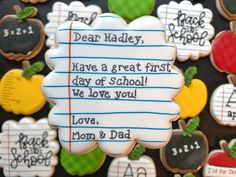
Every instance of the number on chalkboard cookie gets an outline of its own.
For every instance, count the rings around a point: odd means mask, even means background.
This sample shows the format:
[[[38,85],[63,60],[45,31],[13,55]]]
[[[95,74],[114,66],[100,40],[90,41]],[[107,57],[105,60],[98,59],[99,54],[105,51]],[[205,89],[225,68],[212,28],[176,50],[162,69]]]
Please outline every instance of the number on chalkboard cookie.
[[[33,7],[28,7],[22,10],[17,6],[15,5],[16,15],[8,15],[3,17],[0,21],[0,53],[6,58],[10,60],[14,60],[18,61],[23,60],[28,60],[33,58],[38,55],[43,47],[45,38],[44,27],[41,21],[37,19],[33,18],[37,13],[37,9]]]

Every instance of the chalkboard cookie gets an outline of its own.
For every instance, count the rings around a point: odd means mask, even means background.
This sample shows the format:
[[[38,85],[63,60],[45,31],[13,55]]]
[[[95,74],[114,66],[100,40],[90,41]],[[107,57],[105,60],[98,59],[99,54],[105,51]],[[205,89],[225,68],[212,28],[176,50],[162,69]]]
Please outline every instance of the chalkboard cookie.
[[[234,22],[230,22],[230,24],[231,30],[227,30],[223,31],[216,35],[216,36],[212,43],[212,51],[210,57],[213,65],[217,70],[221,72],[232,73],[236,73],[236,45],[233,44],[236,42],[236,21],[232,21]]]
[[[93,150],[87,153],[82,155],[78,155],[70,153],[64,149],[62,148],[60,156],[60,160],[61,164],[66,171],[71,175],[75,175],[80,176],[90,175],[98,171],[105,161],[106,157],[106,154],[98,147]]]
[[[42,92],[41,85],[42,87],[42,82],[44,78],[44,76],[39,74],[35,75],[38,72],[42,70],[45,64],[41,62],[37,62],[31,66],[26,66],[28,67],[23,70],[19,69],[13,69],[9,71],[1,78],[0,85],[0,104],[4,110],[8,112],[12,112],[16,114],[30,115],[38,111],[43,107],[46,102],[46,99]]]
[[[199,119],[197,116],[195,119],[191,119],[188,123],[186,128],[186,126],[184,120],[180,120],[179,122],[181,129],[175,130],[173,130],[173,133],[170,141],[167,145],[167,146],[162,148],[160,152],[161,160],[161,161],[166,169],[174,173],[186,174],[187,173],[194,173],[200,170],[204,165],[207,159],[208,155],[208,142],[206,137],[201,131],[197,131],[195,130],[199,124]]]
[[[57,155],[59,149],[59,145],[56,139],[57,134],[55,130],[51,129],[48,124],[48,118],[42,118],[36,122],[33,118],[27,117],[23,118],[18,122],[12,120],[4,122],[2,126],[2,133],[0,133],[0,165],[3,169],[4,177],[24,177],[28,176],[32,177],[36,176],[41,177],[49,177],[53,175],[56,166],[58,162]]]
[[[44,27],[41,21],[37,19],[32,18],[37,14],[37,10],[33,7],[28,7],[22,10],[21,10],[19,6],[15,6],[16,15],[8,15],[3,17],[0,21],[0,53],[6,58],[10,60],[14,60],[18,61],[23,60],[28,60],[34,58],[38,54],[39,54],[44,45],[45,35],[44,31]]]
[[[177,48],[177,59],[182,62],[189,59],[193,60],[197,60],[201,57],[209,56],[211,49],[211,44],[209,41],[214,35],[215,31],[213,26],[210,24],[212,20],[213,16],[212,11],[203,7],[202,4],[198,3],[194,5],[190,1],[184,0],[179,3],[172,1],[168,4],[162,5],[157,9],[158,16],[164,25],[167,33],[166,38],[169,42],[174,42]]]
[[[39,3],[43,3],[47,1],[48,0],[20,0],[25,3],[30,3],[34,4]]]
[[[236,76],[234,75],[230,75],[228,76],[229,82],[230,83],[221,85],[213,92],[210,103],[210,111],[212,116],[217,122],[218,123],[222,125],[226,125],[234,127],[236,126],[236,80]]]
[[[216,6],[221,15],[225,18],[231,21],[234,20],[236,20],[236,1],[234,0],[216,0]]]
[[[180,93],[175,97],[175,101],[180,105],[181,109],[181,111],[180,118],[184,119],[194,117],[198,115],[204,108],[207,102],[208,95],[207,88],[204,82],[198,79],[194,79],[194,77],[197,73],[197,68],[195,67],[188,67],[184,73],[185,81],[185,85],[182,89]]]
[[[128,21],[131,21],[142,16],[149,15],[151,14],[154,8],[155,4],[156,1],[154,0],[108,0],[108,7],[111,12],[117,14],[122,17]]]
[[[55,33],[58,26],[63,23],[67,21],[79,21],[84,23],[88,25],[91,25],[94,20],[102,13],[102,11],[100,7],[96,5],[90,5],[86,7],[82,2],[78,1],[73,1],[75,2],[72,2],[68,5],[62,2],[58,2],[54,3],[52,10],[47,16],[49,23],[47,23],[45,27],[45,31],[48,37],[46,44],[48,47],[55,46]]]
[[[204,168],[203,173],[203,177],[235,177],[236,175],[236,139],[233,139],[229,144],[225,141],[224,140],[220,141],[221,150],[215,150],[210,153],[208,159],[207,163]]]
[[[67,151],[80,154],[88,151],[99,145],[103,151],[112,156],[117,156],[126,155],[132,149],[136,142],[138,142],[148,148],[157,149],[166,145],[171,136],[172,128],[171,122],[175,120],[179,117],[180,107],[172,100],[181,89],[183,84],[183,77],[181,72],[173,65],[176,54],[176,49],[174,44],[165,42],[165,32],[159,19],[151,16],[147,16],[139,18],[128,24],[120,16],[113,14],[107,13],[101,15],[89,26],[80,22],[67,22],[59,26],[56,33],[57,47],[49,49],[46,53],[46,61],[49,66],[55,69],[44,79],[43,90],[48,99],[56,104],[51,111],[49,115],[50,124],[59,128],[59,138],[62,145]]]

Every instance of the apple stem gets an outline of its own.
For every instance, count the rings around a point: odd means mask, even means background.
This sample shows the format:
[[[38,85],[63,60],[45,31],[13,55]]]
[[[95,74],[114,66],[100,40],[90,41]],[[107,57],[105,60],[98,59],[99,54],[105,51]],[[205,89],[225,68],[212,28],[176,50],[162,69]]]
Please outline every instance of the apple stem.
[[[235,74],[231,74],[227,76],[227,77],[229,81],[229,83],[233,84],[234,87],[236,87],[236,75]]]
[[[19,5],[15,5],[14,4],[13,9],[15,13],[20,13],[18,12],[22,11],[22,9]]]
[[[30,62],[28,61],[22,61],[22,66],[23,70],[26,70],[29,66],[30,68]]]
[[[132,152],[129,154],[129,158],[132,160],[139,160],[141,155],[145,152],[145,147],[143,145],[137,144],[134,148]]]
[[[187,137],[191,138],[194,131],[199,127],[200,123],[200,118],[197,116],[188,121],[186,128],[183,130],[182,134],[183,136],[187,136]]]
[[[236,35],[236,21],[231,21],[230,24],[230,28],[232,32]]]
[[[178,121],[179,127],[183,132],[185,130],[187,126],[185,121],[182,119],[181,119]]]
[[[191,84],[192,80],[197,73],[197,68],[194,66],[190,67],[188,67],[184,73],[185,83],[185,84],[188,88]]]
[[[220,143],[221,147],[226,154],[229,155],[230,154],[229,151],[230,151],[228,143],[224,140],[223,139]]]

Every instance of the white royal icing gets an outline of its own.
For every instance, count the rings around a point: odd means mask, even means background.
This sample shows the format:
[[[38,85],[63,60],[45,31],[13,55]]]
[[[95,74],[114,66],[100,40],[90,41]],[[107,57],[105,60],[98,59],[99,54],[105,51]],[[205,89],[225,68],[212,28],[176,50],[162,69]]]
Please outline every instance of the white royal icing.
[[[209,41],[215,34],[214,27],[209,23],[212,21],[213,15],[212,11],[203,7],[200,3],[193,5],[190,1],[184,0],[179,3],[172,1],[168,4],[162,5],[157,9],[158,16],[163,24],[165,25],[167,36],[166,34],[166,39],[171,42],[174,42],[177,48],[177,59],[180,61],[185,61],[189,59],[196,60],[200,59],[198,57],[203,57],[209,55],[211,48],[211,44]]]
[[[57,134],[55,130],[51,129],[48,124],[48,119],[44,118],[39,120],[36,123],[32,118],[26,117],[28,118],[22,118],[19,122],[11,121],[6,121],[2,126],[2,133],[0,133],[0,168],[2,166],[5,177],[32,177],[36,176],[41,177],[49,177],[53,175],[56,166],[58,162],[56,154],[58,153],[59,149],[59,145],[56,139]]]
[[[213,117],[219,124],[232,126],[236,126],[236,88],[232,85],[234,84],[224,84],[220,86],[213,92],[213,93],[210,104],[210,110]]]
[[[126,177],[124,176],[137,177],[141,176],[150,177],[156,177],[156,169],[154,161],[149,157],[147,156],[141,156],[139,160],[131,160],[127,158],[126,156],[124,157],[115,158],[112,162],[109,168],[107,177]]]
[[[55,68],[44,80],[43,85],[43,91],[47,95],[48,99],[56,104],[49,114],[49,123],[59,129],[59,138],[63,147],[69,151],[76,153],[83,153],[88,151],[98,144],[105,152],[111,155],[116,156],[128,154],[133,147],[136,141],[150,148],[160,148],[166,145],[170,139],[172,126],[171,122],[179,118],[180,107],[172,100],[180,90],[183,84],[183,77],[180,71],[173,64],[176,56],[176,47],[171,43],[166,43],[164,30],[161,23],[157,18],[149,16],[142,17],[132,22],[128,25],[125,20],[116,15],[107,13],[102,15],[93,22],[92,27],[79,22],[68,22],[61,25],[57,31],[57,38],[58,48],[48,50],[46,54],[46,61],[50,68]],[[156,64],[156,70],[153,69]]]
[[[58,26],[63,23],[67,21],[79,21],[89,25],[102,13],[102,11],[100,7],[96,5],[90,5],[86,7],[82,2],[78,1],[73,1],[68,5],[62,2],[58,2],[54,3],[52,10],[47,16],[49,23],[45,25],[45,30],[48,37],[46,44],[48,47],[55,46],[55,33]]]

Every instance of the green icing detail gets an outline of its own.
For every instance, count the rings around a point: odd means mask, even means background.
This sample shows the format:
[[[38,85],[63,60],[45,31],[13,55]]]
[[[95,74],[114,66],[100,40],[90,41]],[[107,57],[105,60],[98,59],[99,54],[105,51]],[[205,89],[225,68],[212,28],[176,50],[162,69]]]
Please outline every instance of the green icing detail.
[[[108,6],[111,12],[117,14],[125,19],[130,21],[145,15],[150,15],[152,12],[154,8],[155,4],[155,0],[108,0]]]
[[[189,87],[191,84],[192,80],[197,73],[198,72],[196,67],[194,66],[188,68],[187,69],[184,73],[185,83],[185,85]]]
[[[139,145],[136,145],[132,152],[131,151],[130,158],[132,160],[139,160],[140,156],[145,152],[145,147],[141,145],[137,144]]]
[[[35,16],[36,10],[36,8],[34,7],[27,7],[22,10],[16,13],[17,19],[17,20],[22,21],[27,20],[25,19],[30,18],[34,16]]]
[[[89,175],[94,173],[101,167],[105,160],[106,156],[106,155],[98,146],[97,148],[93,150],[88,153],[81,155],[79,155],[73,154],[69,152],[62,148],[61,152],[60,157],[61,164],[67,172],[68,173],[72,175],[76,175],[80,176]]]
[[[236,142],[234,142],[233,146],[230,148],[229,153],[232,158],[236,158]]]
[[[45,65],[45,63],[43,62],[38,62],[34,63],[33,65],[31,65],[27,68],[26,68],[22,74],[22,78],[23,77],[27,79],[30,79],[31,77],[39,72],[40,72],[44,69]]]
[[[188,121],[187,126],[185,130],[183,130],[182,134],[183,136],[192,137],[192,133],[199,127],[200,123],[200,119],[197,115],[197,117],[193,118],[192,119]]]

